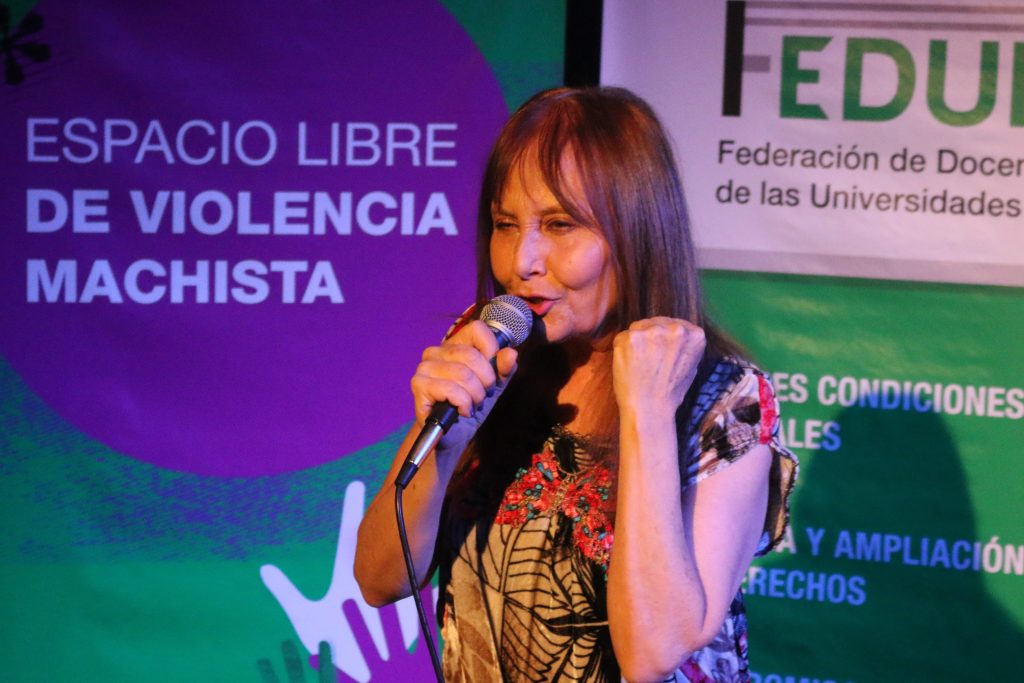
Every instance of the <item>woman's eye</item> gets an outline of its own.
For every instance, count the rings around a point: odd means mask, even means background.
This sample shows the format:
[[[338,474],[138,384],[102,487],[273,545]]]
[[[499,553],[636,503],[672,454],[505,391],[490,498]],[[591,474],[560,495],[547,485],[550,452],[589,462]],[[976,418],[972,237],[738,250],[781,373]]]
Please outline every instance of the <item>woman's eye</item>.
[[[493,224],[493,229],[496,231],[503,231],[508,230],[513,228],[515,224],[513,222],[504,220],[496,220]]]
[[[576,222],[569,219],[553,219],[547,222],[547,227],[552,230],[559,231],[569,231],[579,226]]]

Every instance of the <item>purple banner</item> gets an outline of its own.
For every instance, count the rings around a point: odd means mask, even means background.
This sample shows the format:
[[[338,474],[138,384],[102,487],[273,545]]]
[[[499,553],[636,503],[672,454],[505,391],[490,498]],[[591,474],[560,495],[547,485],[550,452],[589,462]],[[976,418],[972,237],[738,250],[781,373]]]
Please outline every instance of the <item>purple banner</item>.
[[[203,3],[189,5],[101,2],[41,2],[36,9],[46,26],[36,37],[51,50],[48,61],[25,65],[23,84],[5,90],[1,118],[14,143],[0,148],[8,179],[0,189],[3,210],[0,350],[31,389],[78,429],[118,451],[165,468],[219,476],[253,476],[311,467],[378,441],[411,416],[406,382],[419,354],[471,300],[475,198],[486,150],[506,112],[499,86],[474,44],[450,14],[435,2],[406,2],[403,11],[373,3]]]

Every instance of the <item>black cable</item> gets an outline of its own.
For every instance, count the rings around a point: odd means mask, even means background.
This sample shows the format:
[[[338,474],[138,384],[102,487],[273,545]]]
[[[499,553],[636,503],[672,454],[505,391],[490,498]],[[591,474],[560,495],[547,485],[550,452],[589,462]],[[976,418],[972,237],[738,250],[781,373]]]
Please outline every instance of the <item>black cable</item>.
[[[431,633],[433,629],[427,619],[425,611],[419,592],[419,585],[405,527],[402,500],[404,486],[395,485],[395,503],[396,519],[398,526],[399,535],[413,596],[417,609],[421,625],[423,636],[426,640],[435,674],[438,683],[444,683],[444,679],[440,661]]]
[[[603,0],[566,0],[566,22],[563,79],[563,84],[570,87],[586,87],[599,85],[600,79]]]

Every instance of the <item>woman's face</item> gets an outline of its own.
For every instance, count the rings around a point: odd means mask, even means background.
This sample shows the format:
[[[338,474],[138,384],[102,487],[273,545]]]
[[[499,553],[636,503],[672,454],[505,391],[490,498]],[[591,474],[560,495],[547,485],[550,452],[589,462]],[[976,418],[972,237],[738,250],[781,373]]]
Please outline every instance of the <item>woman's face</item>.
[[[522,166],[511,171],[503,193],[491,207],[493,230],[490,241],[490,260],[493,274],[506,292],[523,298],[542,322],[546,340],[553,343],[574,339],[592,339],[616,302],[616,282],[608,243],[597,227],[579,223],[561,205],[545,183],[536,162],[531,162],[528,155]],[[586,215],[591,215],[574,162],[566,161],[562,170],[567,190]]]

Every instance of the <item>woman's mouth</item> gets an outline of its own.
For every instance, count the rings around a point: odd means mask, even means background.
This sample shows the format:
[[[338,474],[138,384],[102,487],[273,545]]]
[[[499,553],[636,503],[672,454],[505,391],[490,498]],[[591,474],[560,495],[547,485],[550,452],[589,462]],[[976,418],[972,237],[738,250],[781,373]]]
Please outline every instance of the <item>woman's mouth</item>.
[[[533,313],[538,317],[542,317],[552,308],[556,300],[539,297],[521,297],[526,302]]]

